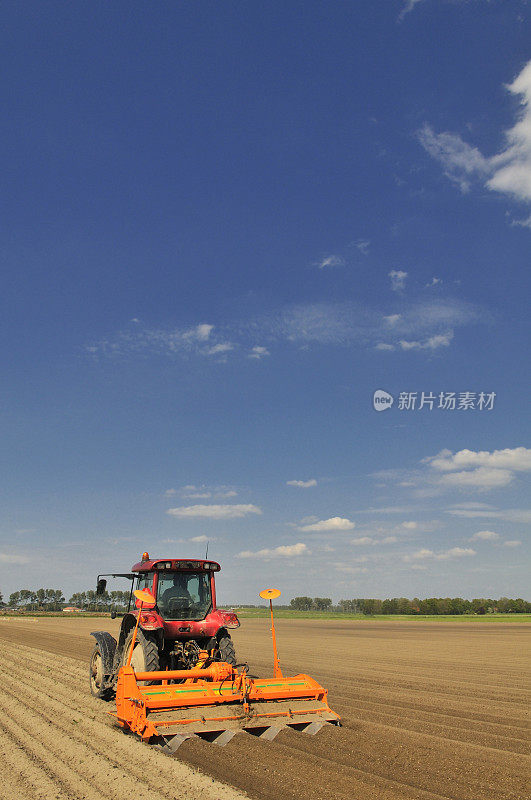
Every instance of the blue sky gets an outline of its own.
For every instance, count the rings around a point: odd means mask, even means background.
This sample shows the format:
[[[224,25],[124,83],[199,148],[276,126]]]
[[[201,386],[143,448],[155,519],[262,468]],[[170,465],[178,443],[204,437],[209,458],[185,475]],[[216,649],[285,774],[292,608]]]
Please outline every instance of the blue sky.
[[[529,413],[528,302],[531,237],[531,58],[528,3],[518,0],[306,2],[36,3],[2,8],[3,102],[1,219],[3,379],[0,388],[2,451],[0,568],[4,596],[20,586],[58,586],[68,593],[92,586],[96,572],[127,569],[146,548],[152,555],[202,557],[208,539],[210,556],[221,561],[220,593],[225,602],[254,601],[263,586],[278,585],[285,599],[301,594],[341,597],[529,595]],[[376,413],[372,395],[381,388],[395,399],[391,407]],[[416,394],[414,409],[402,408],[401,393]],[[458,408],[464,392],[471,392],[473,408]]]

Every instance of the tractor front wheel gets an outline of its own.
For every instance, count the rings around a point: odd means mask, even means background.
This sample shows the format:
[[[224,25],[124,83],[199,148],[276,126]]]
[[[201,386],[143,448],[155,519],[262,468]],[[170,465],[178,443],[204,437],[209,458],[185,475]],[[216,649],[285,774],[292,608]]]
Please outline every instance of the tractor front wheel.
[[[234,644],[229,634],[226,633],[220,637],[218,641],[217,652],[219,660],[234,666],[236,665],[236,656]]]
[[[109,699],[112,694],[112,690],[104,686],[103,660],[100,648],[98,644],[96,644],[93,650],[90,662],[89,671],[90,690],[92,695],[97,698],[105,700]]]
[[[131,665],[136,672],[159,671],[159,653],[157,643],[155,639],[138,629],[131,661]],[[122,666],[127,664],[132,642],[133,634],[132,630],[127,637],[125,643],[121,661]],[[139,685],[149,685],[150,682],[139,682]]]

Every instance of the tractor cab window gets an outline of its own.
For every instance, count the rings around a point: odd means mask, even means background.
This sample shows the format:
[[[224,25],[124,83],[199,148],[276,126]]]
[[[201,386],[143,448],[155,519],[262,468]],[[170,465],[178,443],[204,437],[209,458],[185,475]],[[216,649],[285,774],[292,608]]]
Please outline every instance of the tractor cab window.
[[[149,572],[145,573],[142,573],[138,576],[135,589],[140,590],[149,589],[151,592],[153,589],[153,582],[154,572]]]
[[[158,575],[157,604],[162,617],[169,620],[202,620],[209,613],[211,606],[210,582],[208,573],[200,572],[160,572]]]

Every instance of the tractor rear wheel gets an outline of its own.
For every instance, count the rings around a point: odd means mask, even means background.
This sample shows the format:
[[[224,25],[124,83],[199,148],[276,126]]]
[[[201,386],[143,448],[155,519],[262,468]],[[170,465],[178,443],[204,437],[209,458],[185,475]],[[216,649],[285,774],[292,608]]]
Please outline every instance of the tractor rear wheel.
[[[236,665],[236,656],[234,644],[229,634],[222,635],[218,641],[218,645],[217,649],[219,654],[219,660],[228,663],[233,666]]]
[[[157,642],[154,638],[138,629],[131,661],[131,665],[136,672],[159,671],[159,652]],[[122,667],[126,664],[130,653],[133,635],[132,630],[127,637],[124,646],[121,662]],[[142,681],[138,685],[149,685],[149,681]]]
[[[112,689],[104,686],[103,660],[100,648],[98,644],[96,644],[93,650],[91,657],[89,669],[89,678],[91,694],[97,698],[106,700],[110,698],[112,694]]]

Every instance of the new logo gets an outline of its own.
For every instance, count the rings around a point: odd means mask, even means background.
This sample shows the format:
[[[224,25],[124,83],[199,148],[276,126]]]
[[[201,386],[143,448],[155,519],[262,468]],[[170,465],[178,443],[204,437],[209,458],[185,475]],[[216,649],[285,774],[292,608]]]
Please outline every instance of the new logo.
[[[373,406],[376,411],[383,411],[391,407],[394,401],[393,396],[387,392],[381,389],[374,391],[373,400]]]

